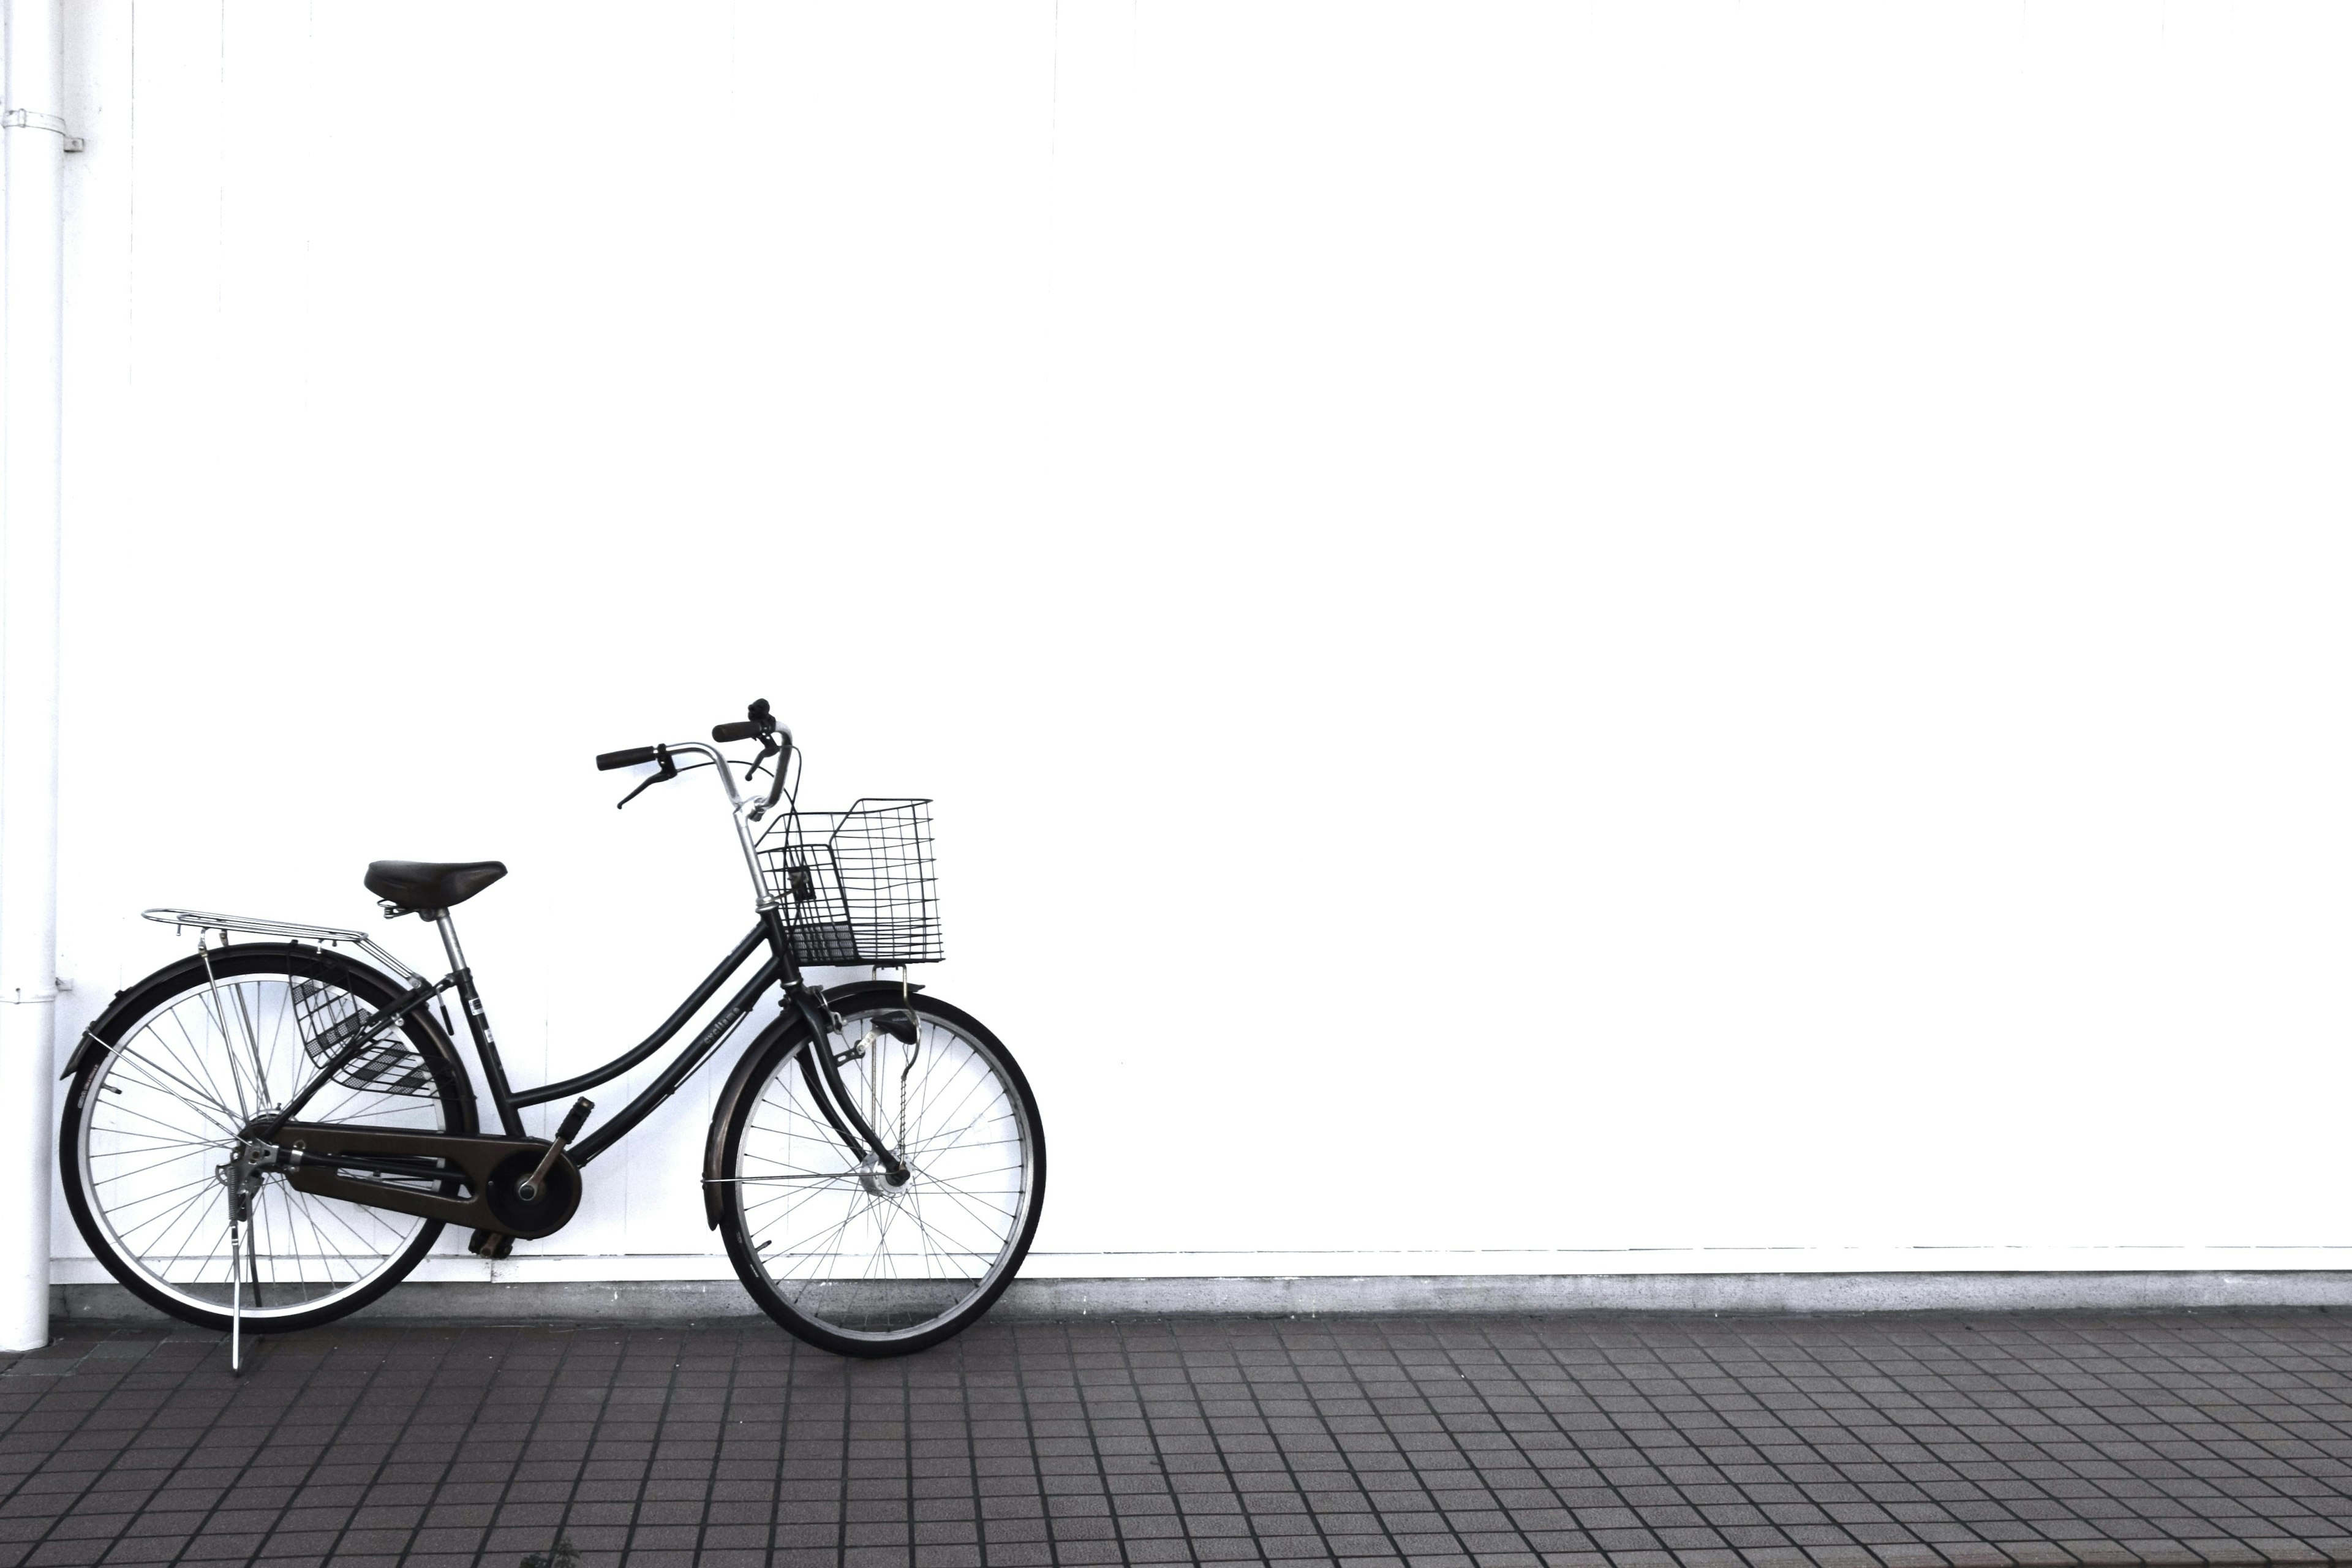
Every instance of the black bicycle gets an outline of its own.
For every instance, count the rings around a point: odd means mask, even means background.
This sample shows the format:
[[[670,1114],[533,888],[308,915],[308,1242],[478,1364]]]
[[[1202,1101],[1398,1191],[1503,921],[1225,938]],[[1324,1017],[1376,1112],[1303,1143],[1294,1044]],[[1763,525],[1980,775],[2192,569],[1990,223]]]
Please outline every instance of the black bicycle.
[[[905,979],[906,966],[940,958],[928,800],[864,800],[841,813],[798,810],[796,749],[764,701],[698,741],[605,752],[597,767],[655,769],[628,796],[700,767],[716,771],[756,890],[757,923],[647,1039],[599,1068],[537,1089],[512,1089],[449,911],[505,875],[502,863],[374,862],[364,879],[390,918],[414,913],[438,927],[450,973],[436,981],[409,969],[362,932],[170,909],[146,914],[198,932],[197,952],[121,991],[75,1047],[60,1135],[59,1166],[73,1216],[98,1258],[135,1295],[178,1319],[228,1331],[236,1361],[245,1329],[280,1332],[325,1323],[373,1301],[411,1271],[449,1224],[470,1227],[472,1252],[491,1259],[562,1229],[580,1205],[583,1171],[680,1088],[767,999],[781,1007],[739,1058],[711,1119],[702,1172],[706,1212],[751,1296],[780,1324],[816,1346],[860,1357],[907,1353],[944,1341],[986,1312],[1020,1268],[1041,1215],[1046,1152],[1034,1097],[1014,1058],[984,1026]],[[749,965],[752,972],[635,1100],[583,1137],[593,1102],[578,1099],[551,1140],[525,1134],[521,1109],[581,1094],[649,1060]],[[475,1086],[452,1038],[446,994],[458,1001],[498,1118],[496,1133],[478,1129]],[[820,988],[803,966],[871,966],[900,976]],[[723,744],[757,742],[740,789]]]

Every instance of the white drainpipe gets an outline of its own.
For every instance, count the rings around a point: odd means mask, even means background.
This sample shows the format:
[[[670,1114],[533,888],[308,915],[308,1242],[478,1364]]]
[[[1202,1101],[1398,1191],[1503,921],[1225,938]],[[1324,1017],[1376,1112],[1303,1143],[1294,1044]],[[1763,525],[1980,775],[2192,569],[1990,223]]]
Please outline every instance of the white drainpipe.
[[[61,0],[7,0],[5,111],[5,306],[0,306],[0,1352],[37,1348],[47,1342],[56,1002],[62,278],[62,178],[66,130],[62,118]]]

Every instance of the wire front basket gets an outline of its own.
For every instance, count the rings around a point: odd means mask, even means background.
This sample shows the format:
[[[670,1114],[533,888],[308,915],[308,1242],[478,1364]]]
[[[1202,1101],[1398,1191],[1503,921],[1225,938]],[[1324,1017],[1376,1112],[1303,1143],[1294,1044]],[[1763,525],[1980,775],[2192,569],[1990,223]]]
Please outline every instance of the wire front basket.
[[[778,819],[758,847],[761,873],[772,896],[779,900],[798,963],[817,965],[898,965],[938,962],[942,956],[928,799],[861,799],[845,812],[792,812]]]

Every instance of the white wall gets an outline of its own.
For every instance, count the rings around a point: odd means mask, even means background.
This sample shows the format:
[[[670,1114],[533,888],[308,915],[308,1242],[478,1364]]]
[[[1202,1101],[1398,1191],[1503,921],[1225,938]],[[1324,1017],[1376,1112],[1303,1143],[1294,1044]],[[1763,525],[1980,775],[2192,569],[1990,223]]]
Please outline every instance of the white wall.
[[[950,959],[930,979],[1007,1037],[1044,1099],[1054,1165],[1037,1273],[2322,1260],[2352,1240],[2335,1161],[2352,1033],[2352,645],[2349,13],[2322,5],[1049,5],[86,3],[72,258],[64,939],[79,1026],[113,989],[185,947],[135,911],[163,902],[362,924],[369,858],[501,857],[514,874],[460,916],[519,1080],[577,1072],[639,1037],[749,920],[714,790],[693,779],[615,816],[594,751],[698,732],[766,694],[801,733],[813,805],[904,791],[935,795]],[[709,1078],[593,1171],[582,1220],[510,1266],[520,1275],[723,1274],[693,1185]]]

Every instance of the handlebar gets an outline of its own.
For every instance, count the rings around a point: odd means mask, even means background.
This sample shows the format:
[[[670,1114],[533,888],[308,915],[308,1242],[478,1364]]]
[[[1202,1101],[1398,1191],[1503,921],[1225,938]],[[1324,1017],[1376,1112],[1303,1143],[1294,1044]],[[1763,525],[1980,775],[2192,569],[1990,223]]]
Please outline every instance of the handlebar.
[[[711,766],[731,808],[732,826],[763,910],[773,907],[761,859],[755,827],[785,793],[785,771],[793,755],[792,731],[776,721],[765,699],[751,703],[746,720],[715,725],[710,731],[714,743],[758,740],[759,757],[744,765],[744,780],[751,778],[761,763],[769,763],[772,782],[764,798],[744,795],[734,774],[734,763],[714,744],[688,741],[628,748],[598,754],[595,765],[603,772],[657,763],[657,770],[644,779],[617,804],[623,807],[655,784],[681,776],[680,762],[689,756],[703,759]],[[687,769],[703,766],[705,762],[687,763]],[[577,1131],[567,1122],[566,1131]]]
[[[772,783],[764,801],[750,807],[750,820],[756,821],[775,806],[783,792],[785,768],[793,747],[790,730],[776,721],[766,699],[760,699],[749,705],[747,720],[719,723],[711,729],[712,742],[723,743],[756,739],[762,744],[759,760],[777,759],[771,770]],[[717,752],[691,742],[670,746],[640,746],[599,754],[595,762],[599,771],[612,771],[661,760],[665,770],[632,793],[622,804],[655,782],[677,775],[668,760],[671,750],[701,752],[719,765],[727,794],[740,810],[745,806],[727,769],[727,761]]]

